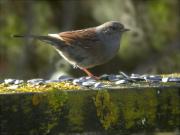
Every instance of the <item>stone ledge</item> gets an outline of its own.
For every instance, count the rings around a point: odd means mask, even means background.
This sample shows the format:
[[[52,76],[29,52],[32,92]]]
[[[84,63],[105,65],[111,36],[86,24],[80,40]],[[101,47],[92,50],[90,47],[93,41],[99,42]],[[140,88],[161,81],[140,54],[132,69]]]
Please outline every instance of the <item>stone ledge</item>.
[[[177,131],[179,134],[180,120],[179,122],[180,114],[180,87],[169,86],[167,87],[149,87],[144,88],[140,87],[136,88],[105,89],[93,90],[88,89],[84,90],[77,90],[71,91],[55,89],[42,93],[30,93],[8,94],[0,95],[1,108],[1,130],[6,133],[11,134],[19,133],[20,134],[60,134],[60,133],[65,134],[86,133],[90,132],[94,135],[97,133],[100,135],[107,134],[129,134],[146,132],[152,134],[156,132],[172,132]]]
[[[26,82],[15,79],[8,79],[0,84],[0,104],[1,110],[0,114],[1,122],[1,132],[7,134],[73,134],[88,134],[92,135],[117,134],[147,133],[152,134],[159,132],[170,132],[175,135],[179,134],[180,120],[180,90],[179,75],[174,75],[139,76],[122,77],[118,75],[106,76],[101,80],[95,81],[91,78],[84,77],[80,78],[74,78],[70,80],[63,76],[63,80],[55,80],[32,79]],[[98,87],[94,86],[99,82]]]

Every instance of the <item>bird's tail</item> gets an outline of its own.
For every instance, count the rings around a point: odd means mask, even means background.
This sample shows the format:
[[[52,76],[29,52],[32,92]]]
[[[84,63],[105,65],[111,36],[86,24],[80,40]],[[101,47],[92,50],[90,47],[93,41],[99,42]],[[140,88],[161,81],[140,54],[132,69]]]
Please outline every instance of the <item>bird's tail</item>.
[[[61,44],[63,44],[63,41],[57,38],[49,36],[45,36],[33,35],[20,35],[16,34],[11,36],[17,38],[22,38],[35,39],[43,41],[48,43],[52,45],[56,45],[54,46]]]

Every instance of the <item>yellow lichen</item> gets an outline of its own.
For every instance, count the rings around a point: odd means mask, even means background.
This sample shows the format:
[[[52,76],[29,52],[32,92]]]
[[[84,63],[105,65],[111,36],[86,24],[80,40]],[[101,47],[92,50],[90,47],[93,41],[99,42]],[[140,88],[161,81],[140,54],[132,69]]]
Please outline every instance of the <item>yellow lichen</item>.
[[[102,125],[106,130],[110,128],[117,123],[118,119],[118,114],[117,107],[111,100],[110,95],[106,90],[104,91],[99,91],[94,99],[95,107],[96,105],[97,115]]]
[[[39,105],[42,99],[42,96],[38,94],[36,94],[32,96],[32,105],[36,106]]]
[[[0,84],[0,94],[13,93],[31,92],[44,92],[51,91],[55,89],[60,90],[79,90],[80,88],[79,86],[71,84],[73,83],[71,82],[55,82],[57,83],[52,83],[37,85],[32,85],[27,83],[19,84],[17,88],[12,89],[12,88],[10,87],[14,85],[3,84],[5,83]]]
[[[180,77],[180,73],[175,73],[171,74],[163,74],[160,76],[165,77]]]

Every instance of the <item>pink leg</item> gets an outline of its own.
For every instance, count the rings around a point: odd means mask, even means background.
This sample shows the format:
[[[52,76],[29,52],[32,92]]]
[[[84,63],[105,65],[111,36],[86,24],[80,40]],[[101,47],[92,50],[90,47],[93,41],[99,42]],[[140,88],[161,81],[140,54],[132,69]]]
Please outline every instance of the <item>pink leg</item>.
[[[89,76],[97,80],[100,78],[96,76],[95,76],[89,71],[85,68],[81,68],[81,70],[82,70]]]

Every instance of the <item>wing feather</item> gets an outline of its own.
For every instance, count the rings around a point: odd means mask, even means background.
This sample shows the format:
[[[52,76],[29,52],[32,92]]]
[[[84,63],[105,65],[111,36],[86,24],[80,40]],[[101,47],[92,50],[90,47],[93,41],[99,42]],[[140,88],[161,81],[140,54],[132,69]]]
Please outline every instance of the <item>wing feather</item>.
[[[83,48],[93,48],[93,46],[99,45],[100,42],[96,34],[95,29],[96,28],[91,28],[82,30],[71,31],[59,33],[59,35],[63,40],[66,44],[74,46],[79,46]]]

